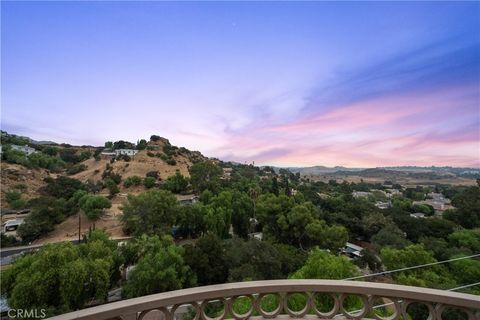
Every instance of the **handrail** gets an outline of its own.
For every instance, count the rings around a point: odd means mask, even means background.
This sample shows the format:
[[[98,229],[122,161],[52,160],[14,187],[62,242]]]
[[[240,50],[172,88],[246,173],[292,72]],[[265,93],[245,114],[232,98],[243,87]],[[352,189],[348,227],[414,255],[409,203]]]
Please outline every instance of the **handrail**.
[[[426,304],[431,313],[440,310],[440,315],[431,315],[433,319],[441,319],[441,312],[445,306],[456,307],[467,313],[469,319],[478,319],[480,312],[480,296],[455,292],[417,287],[368,282],[333,280],[269,280],[248,282],[230,283],[185,289],[150,295],[97,306],[53,317],[52,320],[68,320],[72,319],[95,320],[118,318],[126,320],[135,319],[142,319],[142,312],[150,310],[162,310],[168,320],[173,318],[169,308],[186,304],[191,304],[196,306],[197,311],[201,310],[201,318],[207,320],[209,319],[198,305],[216,299],[223,299],[241,296],[249,296],[270,294],[301,293],[310,293],[315,292],[331,294],[335,301],[336,311],[343,311],[342,300],[347,295],[359,295],[365,303],[365,309],[362,315],[366,315],[371,310],[372,298],[377,297],[386,298],[405,304],[418,301]],[[301,314],[296,314],[289,310],[284,300],[282,308],[286,312],[294,317],[304,317],[309,309]],[[359,318],[359,315],[353,315],[343,312],[347,318]],[[306,309],[313,308],[310,302]],[[264,317],[268,315],[259,310]]]

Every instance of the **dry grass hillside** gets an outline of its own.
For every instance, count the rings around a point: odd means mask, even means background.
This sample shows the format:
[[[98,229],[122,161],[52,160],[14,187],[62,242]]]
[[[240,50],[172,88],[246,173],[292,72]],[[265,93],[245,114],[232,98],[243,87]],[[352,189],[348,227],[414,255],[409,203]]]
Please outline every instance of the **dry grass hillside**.
[[[39,196],[39,189],[46,184],[42,181],[47,176],[56,177],[56,174],[49,173],[48,170],[42,169],[27,168],[27,167],[21,165],[8,163],[2,161],[0,165],[1,187],[1,201],[2,207],[6,207],[5,198],[5,194],[10,191],[19,191],[24,199],[31,199]]]
[[[201,153],[183,148],[172,147],[167,139],[161,138],[160,140],[148,142],[147,149],[140,151],[128,161],[118,160],[112,163],[110,156],[101,156],[99,160],[91,158],[83,162],[87,169],[74,175],[70,176],[83,182],[90,180],[95,182],[102,179],[102,174],[109,163],[113,168],[113,173],[121,175],[123,180],[131,176],[136,176],[145,177],[148,172],[157,170],[160,180],[164,180],[175,173],[178,169],[185,176],[189,175],[188,169],[195,161],[199,161],[207,159]],[[175,159],[175,165],[168,164],[165,158]],[[167,147],[167,154],[165,151]]]
[[[172,146],[167,139],[159,137],[154,141],[149,141],[146,149],[140,151],[128,161],[121,159],[113,161],[111,156],[92,157],[80,163],[85,165],[87,169],[72,175],[67,175],[66,171],[58,173],[52,173],[45,169],[28,168],[23,165],[1,162],[1,193],[2,207],[8,207],[5,197],[6,192],[15,190],[21,192],[23,198],[27,200],[40,196],[40,189],[46,185],[43,178],[50,177],[55,177],[62,175],[77,179],[83,182],[96,182],[102,180],[102,174],[109,164],[112,168],[112,172],[121,176],[122,181],[118,186],[121,191],[112,198],[112,206],[95,224],[96,228],[105,230],[113,237],[117,238],[124,236],[120,219],[122,213],[121,206],[129,193],[136,194],[146,191],[144,185],[127,188],[123,187],[123,181],[129,177],[134,176],[145,177],[148,172],[158,171],[159,181],[166,179],[178,170],[185,176],[189,176],[189,168],[193,163],[207,159],[200,152]],[[78,239],[78,215],[74,215],[55,226],[55,230],[37,239],[34,243],[47,243]],[[93,225],[82,213],[81,220],[81,233],[85,233]],[[95,149],[91,147],[75,147],[69,146],[68,148],[73,149],[78,153],[89,151],[93,154]],[[98,194],[106,196],[110,195],[108,189],[104,189]],[[64,146],[57,145],[60,150]]]

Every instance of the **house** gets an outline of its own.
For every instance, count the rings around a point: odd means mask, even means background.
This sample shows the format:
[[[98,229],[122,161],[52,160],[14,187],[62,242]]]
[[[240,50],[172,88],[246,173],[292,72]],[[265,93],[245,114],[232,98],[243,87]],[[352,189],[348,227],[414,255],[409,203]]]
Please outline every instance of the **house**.
[[[223,172],[222,179],[229,179],[231,176],[233,169],[229,167],[225,167],[227,168],[223,168]]]
[[[389,202],[377,201],[375,204],[376,207],[380,209],[387,209],[391,207],[391,203]]]
[[[185,205],[189,205],[197,203],[199,201],[199,197],[198,196],[194,194],[189,194],[191,195],[176,195],[177,200],[180,204]]]
[[[123,155],[133,156],[137,154],[138,152],[138,150],[132,149],[117,149],[115,150],[114,151],[116,155],[116,156]]]
[[[362,256],[362,254],[363,248],[359,246],[352,243],[347,242],[342,252],[351,258],[357,258]]]
[[[371,194],[371,192],[355,191],[353,191],[352,194],[353,197],[356,198],[368,198]]]
[[[13,150],[20,151],[24,153],[28,156],[36,152],[34,148],[32,148],[27,145],[22,146],[18,145],[11,145],[11,149]]]
[[[415,219],[424,218],[426,217],[424,213],[418,212],[416,213],[410,214],[410,217],[417,218]]]

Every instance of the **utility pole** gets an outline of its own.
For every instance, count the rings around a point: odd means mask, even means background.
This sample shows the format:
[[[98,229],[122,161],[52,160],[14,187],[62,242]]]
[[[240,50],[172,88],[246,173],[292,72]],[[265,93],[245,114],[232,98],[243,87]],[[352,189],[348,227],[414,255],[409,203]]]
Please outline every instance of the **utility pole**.
[[[80,244],[81,238],[81,210],[79,210],[78,213],[78,240]]]

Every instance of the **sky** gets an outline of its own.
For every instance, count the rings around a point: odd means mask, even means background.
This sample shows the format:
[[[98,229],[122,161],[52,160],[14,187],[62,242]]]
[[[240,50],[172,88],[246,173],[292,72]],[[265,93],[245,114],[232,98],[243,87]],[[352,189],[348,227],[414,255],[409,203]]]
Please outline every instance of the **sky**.
[[[134,142],[154,134],[168,138],[172,144],[200,151],[207,156],[244,163],[283,166],[311,166],[315,165],[361,167],[398,166],[403,165],[480,167],[480,2],[161,2],[93,1],[25,2],[1,1],[1,130],[37,139],[76,144],[103,145],[104,141],[127,140]]]

